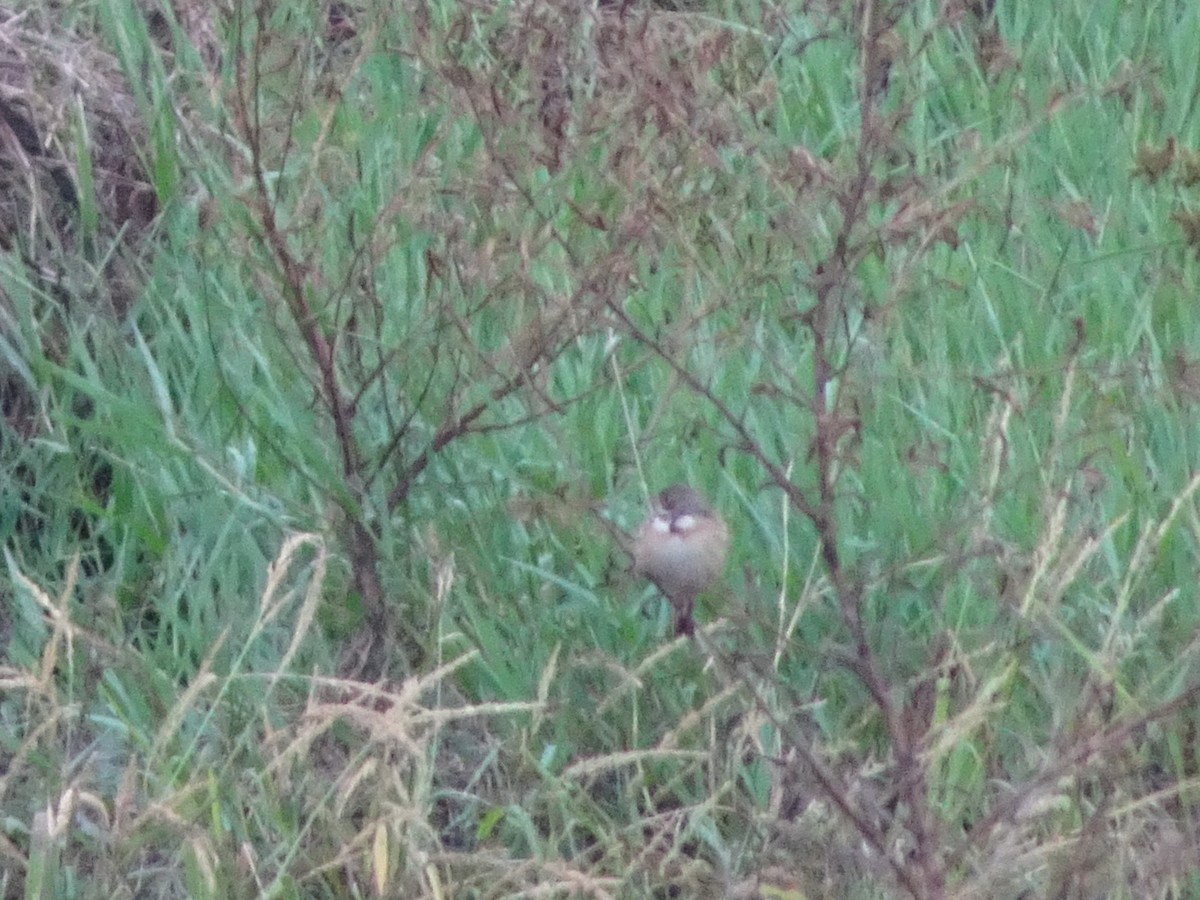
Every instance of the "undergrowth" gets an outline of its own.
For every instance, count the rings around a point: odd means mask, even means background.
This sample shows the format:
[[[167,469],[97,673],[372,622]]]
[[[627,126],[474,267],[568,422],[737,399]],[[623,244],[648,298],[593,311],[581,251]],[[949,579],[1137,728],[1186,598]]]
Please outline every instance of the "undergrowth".
[[[0,863],[5,897],[850,897],[1197,897],[1197,531],[1197,188],[1200,172],[1194,4],[721,1],[684,5],[459,2],[187,5],[170,7],[91,2],[0,15],[8,72],[0,139],[0,337],[5,585],[0,624]],[[671,638],[666,604],[629,574],[625,545],[652,492],[679,480],[700,486],[732,526],[734,552],[722,583],[701,598],[696,638]]]

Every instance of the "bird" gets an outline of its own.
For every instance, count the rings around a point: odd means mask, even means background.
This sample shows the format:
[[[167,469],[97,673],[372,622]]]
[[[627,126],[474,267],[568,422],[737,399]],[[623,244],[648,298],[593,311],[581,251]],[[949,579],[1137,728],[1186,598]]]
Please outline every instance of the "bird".
[[[693,607],[696,596],[714,583],[722,575],[730,543],[729,528],[699,492],[687,485],[675,484],[661,491],[653,500],[651,516],[640,527],[632,546],[633,572],[651,581],[671,603],[675,614],[675,629],[677,636],[694,634]]]

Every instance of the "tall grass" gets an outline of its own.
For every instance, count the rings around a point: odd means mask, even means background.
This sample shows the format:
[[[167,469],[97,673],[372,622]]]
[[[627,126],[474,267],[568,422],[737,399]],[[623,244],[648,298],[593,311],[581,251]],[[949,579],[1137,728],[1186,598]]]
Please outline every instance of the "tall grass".
[[[74,4],[68,17],[31,17],[48,41],[100,48],[129,113],[157,213],[145,234],[103,223],[102,169],[84,128],[60,139],[82,197],[77,227],[24,209],[28,230],[0,243],[5,561],[0,712],[0,879],[6,896],[1178,897],[1200,895],[1196,859],[1197,399],[1200,395],[1195,208],[1200,136],[1193,4],[722,3],[670,11],[630,5],[419,3],[400,9],[371,1],[323,9],[247,3],[143,15],[133,3]],[[678,480],[700,485],[732,525],[735,546],[723,584],[701,599],[696,640],[671,638],[665,603],[629,576],[621,546],[653,491]]]

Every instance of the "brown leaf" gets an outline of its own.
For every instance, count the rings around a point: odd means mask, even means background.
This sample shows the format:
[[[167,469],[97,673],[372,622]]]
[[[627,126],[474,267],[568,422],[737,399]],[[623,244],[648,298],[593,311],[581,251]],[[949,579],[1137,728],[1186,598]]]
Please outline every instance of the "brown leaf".
[[[1176,154],[1176,144],[1174,136],[1169,136],[1162,148],[1158,148],[1147,142],[1140,144],[1136,153],[1135,164],[1133,171],[1134,176],[1144,176],[1150,183],[1154,183],[1173,165]]]
[[[1184,233],[1185,241],[1195,254],[1200,258],[1200,214],[1181,209],[1174,212],[1170,215],[1171,220],[1180,225]]]

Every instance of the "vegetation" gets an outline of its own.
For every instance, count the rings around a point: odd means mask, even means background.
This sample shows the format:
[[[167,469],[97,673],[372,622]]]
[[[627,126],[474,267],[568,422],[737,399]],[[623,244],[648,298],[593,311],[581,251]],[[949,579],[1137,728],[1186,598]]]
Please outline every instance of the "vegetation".
[[[666,10],[633,3],[437,0],[303,4],[44,0],[0,13],[0,529],[7,573],[0,588],[0,886],[5,897],[1200,897],[1200,601],[1198,590],[1200,399],[1200,6],[1190,2],[716,0]],[[701,599],[696,639],[672,637],[666,603],[628,574],[622,539],[644,515],[647,494],[679,480],[700,486],[730,523],[735,540],[724,582]]]

